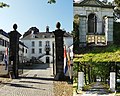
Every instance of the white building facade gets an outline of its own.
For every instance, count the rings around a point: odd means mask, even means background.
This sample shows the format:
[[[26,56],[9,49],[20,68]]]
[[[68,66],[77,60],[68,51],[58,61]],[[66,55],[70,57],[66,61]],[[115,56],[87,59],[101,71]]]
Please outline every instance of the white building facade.
[[[3,55],[5,52],[8,47],[8,55],[9,57],[9,37],[8,33],[4,32],[1,28],[0,33],[0,61],[2,61],[3,57]],[[28,47],[26,46],[21,42],[19,42],[19,62],[22,63],[24,62],[22,61],[28,61],[28,55],[27,50],[28,52]],[[9,59],[10,58],[8,58],[8,59]]]
[[[28,47],[24,45],[20,40],[19,42],[19,61],[20,63],[24,63],[28,61],[29,61],[28,54]]]
[[[1,29],[0,32],[0,62],[3,61],[3,54],[5,54],[6,48],[10,47],[9,46],[9,35]]]
[[[21,40],[24,44],[25,45],[29,48],[28,50],[28,54],[30,60],[31,59],[34,57],[37,59],[41,60],[43,63],[52,63],[53,61],[53,44],[55,44],[55,39],[54,34],[53,32],[49,32],[49,29],[46,29],[46,32],[39,32],[35,33],[33,29],[32,32],[29,34],[23,37]],[[69,33],[65,33],[64,36],[64,45],[69,46],[72,44],[73,44],[73,38],[71,34]]]
[[[103,43],[107,44],[108,43],[112,43],[113,41],[113,12],[114,6],[109,5],[105,4],[98,0],[83,0],[79,3],[74,3],[74,18],[77,14],[79,18],[80,23],[79,21],[79,39],[81,43],[86,45],[88,43],[95,43],[93,44]]]

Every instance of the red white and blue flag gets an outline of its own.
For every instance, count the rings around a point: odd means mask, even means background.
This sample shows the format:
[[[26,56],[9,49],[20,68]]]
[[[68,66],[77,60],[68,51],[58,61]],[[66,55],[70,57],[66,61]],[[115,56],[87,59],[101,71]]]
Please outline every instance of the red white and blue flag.
[[[68,69],[67,61],[67,57],[66,46],[64,46],[64,73],[65,75]]]
[[[71,71],[72,73],[71,64],[70,52],[70,48],[68,48],[67,56],[68,64],[67,63],[68,67],[68,72],[70,79],[72,79],[72,75]]]

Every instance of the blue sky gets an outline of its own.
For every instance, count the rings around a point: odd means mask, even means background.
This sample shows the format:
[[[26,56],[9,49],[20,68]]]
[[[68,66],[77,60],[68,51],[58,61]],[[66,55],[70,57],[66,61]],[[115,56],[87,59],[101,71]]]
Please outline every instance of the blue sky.
[[[73,25],[72,20],[73,22],[73,0],[56,0],[58,1],[54,4],[48,4],[47,1],[49,0],[2,0],[0,2],[4,2],[10,5],[10,7],[8,8],[0,8],[0,29],[2,29],[7,32],[9,32],[13,30],[12,26],[14,23],[18,24],[18,28],[17,30],[22,34],[27,31],[30,27],[37,27],[41,32],[45,31],[46,26],[48,25],[50,27],[50,31],[52,31],[56,29],[56,22],[61,22],[61,29],[63,29],[63,28],[68,32],[72,31]]]

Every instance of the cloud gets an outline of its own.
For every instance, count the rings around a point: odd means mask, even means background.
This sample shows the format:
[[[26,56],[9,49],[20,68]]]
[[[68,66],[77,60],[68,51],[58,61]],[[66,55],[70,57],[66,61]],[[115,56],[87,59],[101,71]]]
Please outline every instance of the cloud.
[[[82,0],[73,0],[76,2],[80,2]]]

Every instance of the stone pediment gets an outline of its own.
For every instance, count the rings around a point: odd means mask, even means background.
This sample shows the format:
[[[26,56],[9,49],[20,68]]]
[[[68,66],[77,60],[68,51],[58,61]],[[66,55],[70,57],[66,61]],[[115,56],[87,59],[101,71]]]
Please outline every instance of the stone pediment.
[[[74,3],[74,6],[80,6],[78,7],[84,6],[95,7],[108,8],[114,8],[114,6],[112,5],[105,4],[98,0],[83,0],[82,2],[78,3]]]
[[[99,6],[104,6],[104,5],[101,1],[97,0],[85,0],[79,3],[82,5],[86,5]]]

